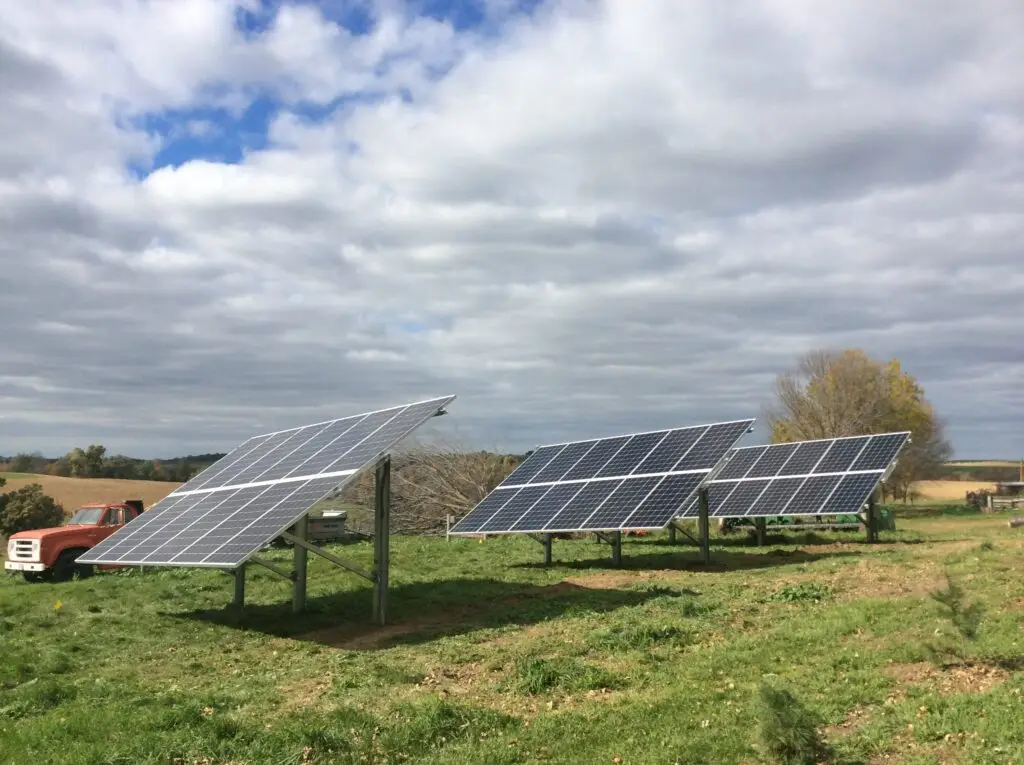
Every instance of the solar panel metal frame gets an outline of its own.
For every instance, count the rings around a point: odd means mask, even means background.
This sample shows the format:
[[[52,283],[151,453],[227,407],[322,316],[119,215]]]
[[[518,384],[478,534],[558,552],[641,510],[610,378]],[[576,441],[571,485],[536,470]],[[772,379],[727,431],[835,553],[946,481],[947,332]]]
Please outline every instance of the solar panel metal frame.
[[[129,566],[159,566],[189,568],[211,568],[234,570],[245,564],[268,543],[290,528],[319,502],[331,494],[343,488],[413,432],[434,417],[447,413],[445,408],[458,396],[448,395],[370,411],[253,436],[243,442],[157,503],[77,559],[83,564]],[[128,537],[148,526],[187,498],[221,493],[228,499],[241,489],[259,485],[270,487],[286,484],[296,484],[296,490],[267,508],[255,521],[239,529],[237,536],[244,532],[307,485],[328,478],[337,478],[338,482],[331,485],[314,500],[256,547],[245,555],[230,563],[221,562],[157,561],[142,559],[95,559],[89,555],[124,532]],[[340,458],[357,448],[374,434],[403,413],[415,407],[435,402],[437,404],[430,412],[403,431],[356,468],[302,476],[234,485],[230,484],[203,489],[183,490],[188,485],[208,473],[215,475],[212,469],[251,442],[263,439],[260,444],[264,443],[273,436],[319,426],[326,426],[311,438],[306,443],[325,431],[331,424],[351,419],[358,423],[373,415],[395,410],[395,415],[354,443]],[[199,516],[190,524],[183,531],[209,514],[211,510]],[[228,466],[239,463],[240,459],[236,457]],[[169,501],[169,505],[161,509],[160,504]],[[220,546],[231,544],[232,537]],[[259,498],[251,499],[248,505]],[[191,505],[183,512],[188,512]]]
[[[893,431],[883,433],[867,434],[744,447],[736,449],[721,463],[714,477],[708,481],[709,490],[730,485],[735,488],[709,507],[709,518],[735,519],[765,517],[811,517],[846,514],[850,511],[828,510],[830,500],[842,486],[844,477],[875,476],[875,481],[864,494],[858,508],[862,508],[879,482],[884,481],[894,470],[900,454],[910,440],[911,431]],[[864,454],[873,440],[893,436],[904,436],[884,468],[814,472],[830,452],[832,443],[864,439],[864,444],[849,460],[849,468],[853,467]],[[836,482],[814,512],[787,513],[785,510],[812,478],[839,477]],[[781,479],[802,479],[800,484],[791,492],[782,512],[760,513],[754,512],[760,499],[772,483]],[[794,474],[786,474],[782,472],[786,464],[799,450],[800,445],[829,442],[829,447],[822,453],[809,472]],[[716,513],[714,504],[725,503],[742,486],[763,482],[763,489],[748,505],[745,513]],[[747,476],[763,456],[774,447],[795,446],[792,453],[769,476]],[[744,476],[737,478],[719,478],[737,455],[757,450],[764,451],[748,468]],[[690,502],[681,518],[691,519],[697,515],[696,503]]]
[[[602,437],[552,443],[537,446],[521,464],[448,531],[451,536],[466,536],[517,534],[545,534],[583,532],[589,533],[623,531],[662,530],[673,522],[673,517],[658,525],[627,525],[629,519],[635,515],[645,501],[661,487],[664,481],[660,479],[639,501],[623,522],[616,526],[585,527],[581,524],[562,527],[540,528],[514,528],[542,499],[543,495],[520,513],[508,528],[482,529],[492,519],[524,489],[547,486],[552,489],[577,484],[581,489],[561,505],[559,510],[550,518],[552,522],[588,486],[598,483],[619,484],[588,515],[584,522],[593,517],[618,489],[630,482],[637,482],[656,477],[662,479],[677,476],[701,476],[687,494],[680,498],[678,509],[684,509],[715,472],[731,449],[751,430],[757,418],[745,418],[736,420],[668,428]],[[672,465],[679,464],[712,428],[742,424],[743,428],[709,467],[607,476],[599,475],[619,454],[634,437],[663,434],[636,462],[637,469],[647,461],[671,433],[704,429]],[[584,478],[529,483],[533,478],[540,474],[567,448],[575,445],[592,443],[591,448],[563,470],[562,476],[568,475],[601,442],[613,442],[619,439],[624,440],[617,450],[595,469],[595,476]],[[511,496],[481,526],[472,530],[458,531],[458,526],[490,498],[500,492],[509,491]],[[546,449],[553,449],[561,446],[561,451],[555,453],[523,483],[513,482],[518,472],[535,455]]]

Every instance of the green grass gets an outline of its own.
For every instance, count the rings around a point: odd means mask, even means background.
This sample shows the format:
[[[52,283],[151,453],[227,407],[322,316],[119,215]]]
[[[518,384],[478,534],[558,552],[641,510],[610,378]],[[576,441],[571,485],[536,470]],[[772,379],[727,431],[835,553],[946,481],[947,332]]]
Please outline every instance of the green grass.
[[[28,473],[8,472],[0,471],[0,478],[7,479],[20,479],[31,478],[35,476],[35,474]]]
[[[589,540],[555,541],[555,566],[543,568],[541,547],[530,539],[453,540],[393,539],[391,625],[382,629],[368,625],[371,603],[369,585],[311,555],[308,615],[291,616],[289,584],[257,566],[248,573],[246,613],[231,611],[231,577],[212,571],[167,569],[110,573],[63,584],[30,585],[10,576],[0,583],[0,762],[121,763],[489,763],[763,763],[788,733],[763,717],[762,686],[785,687],[819,724],[833,763],[867,763],[885,753],[896,763],[1004,763],[1024,761],[1024,633],[1021,629],[1023,532],[1008,530],[997,516],[901,518],[899,533],[883,533],[881,545],[867,546],[862,534],[828,533],[774,537],[761,549],[740,534],[714,540],[712,567],[700,567],[693,548],[668,545],[663,537],[625,540],[622,569],[611,567],[608,547]],[[929,594],[945,585],[947,571],[985,611],[984,620],[956,663],[936,665],[928,647],[950,621]],[[371,544],[355,543],[331,548],[363,567],[371,565]],[[264,556],[286,566],[291,552],[278,549]]]

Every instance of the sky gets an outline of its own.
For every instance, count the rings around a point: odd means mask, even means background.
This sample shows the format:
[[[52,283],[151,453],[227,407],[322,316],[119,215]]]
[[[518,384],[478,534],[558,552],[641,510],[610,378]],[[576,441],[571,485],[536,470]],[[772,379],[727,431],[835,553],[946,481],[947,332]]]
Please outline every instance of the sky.
[[[90,0],[69,12],[65,2],[8,3],[0,19],[0,414],[0,455],[37,450],[52,457],[93,442],[132,456],[163,457],[228,449],[250,435],[437,396],[457,394],[439,434],[472,448],[523,451],[541,443],[760,416],[778,375],[811,349],[859,347],[878,359],[900,358],[944,419],[958,458],[1017,457],[1024,453],[1024,7],[1018,0],[834,0],[824,4],[810,0],[327,0],[320,2]]]

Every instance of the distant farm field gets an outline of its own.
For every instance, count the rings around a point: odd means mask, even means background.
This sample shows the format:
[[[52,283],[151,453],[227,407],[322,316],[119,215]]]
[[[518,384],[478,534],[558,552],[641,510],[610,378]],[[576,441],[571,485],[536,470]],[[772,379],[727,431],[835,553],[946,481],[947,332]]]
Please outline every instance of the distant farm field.
[[[172,482],[101,479],[69,478],[55,476],[11,473],[0,473],[7,482],[2,491],[6,492],[18,489],[33,483],[39,483],[46,494],[52,497],[70,513],[77,507],[91,502],[111,502],[141,498],[147,507],[164,498],[180,484]]]
[[[1014,468],[1019,467],[1020,463],[1018,460],[968,460],[964,461],[952,461],[945,464],[950,467],[964,467],[968,468],[973,467],[1007,467]]]
[[[932,480],[930,481],[919,481],[914,484],[914,489],[921,493],[923,499],[946,500],[964,500],[966,492],[991,491],[995,489],[996,484],[992,482],[983,482],[948,480]]]

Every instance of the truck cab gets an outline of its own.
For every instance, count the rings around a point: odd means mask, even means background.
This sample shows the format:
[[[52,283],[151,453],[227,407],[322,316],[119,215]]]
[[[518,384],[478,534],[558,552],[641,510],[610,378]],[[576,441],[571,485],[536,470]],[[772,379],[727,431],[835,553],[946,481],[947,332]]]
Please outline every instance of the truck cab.
[[[5,570],[13,572],[21,572],[27,581],[64,581],[74,576],[85,577],[93,574],[93,567],[75,563],[79,556],[108,537],[140,514],[144,510],[142,500],[127,500],[119,503],[97,503],[80,506],[63,526],[18,532],[9,537]]]

